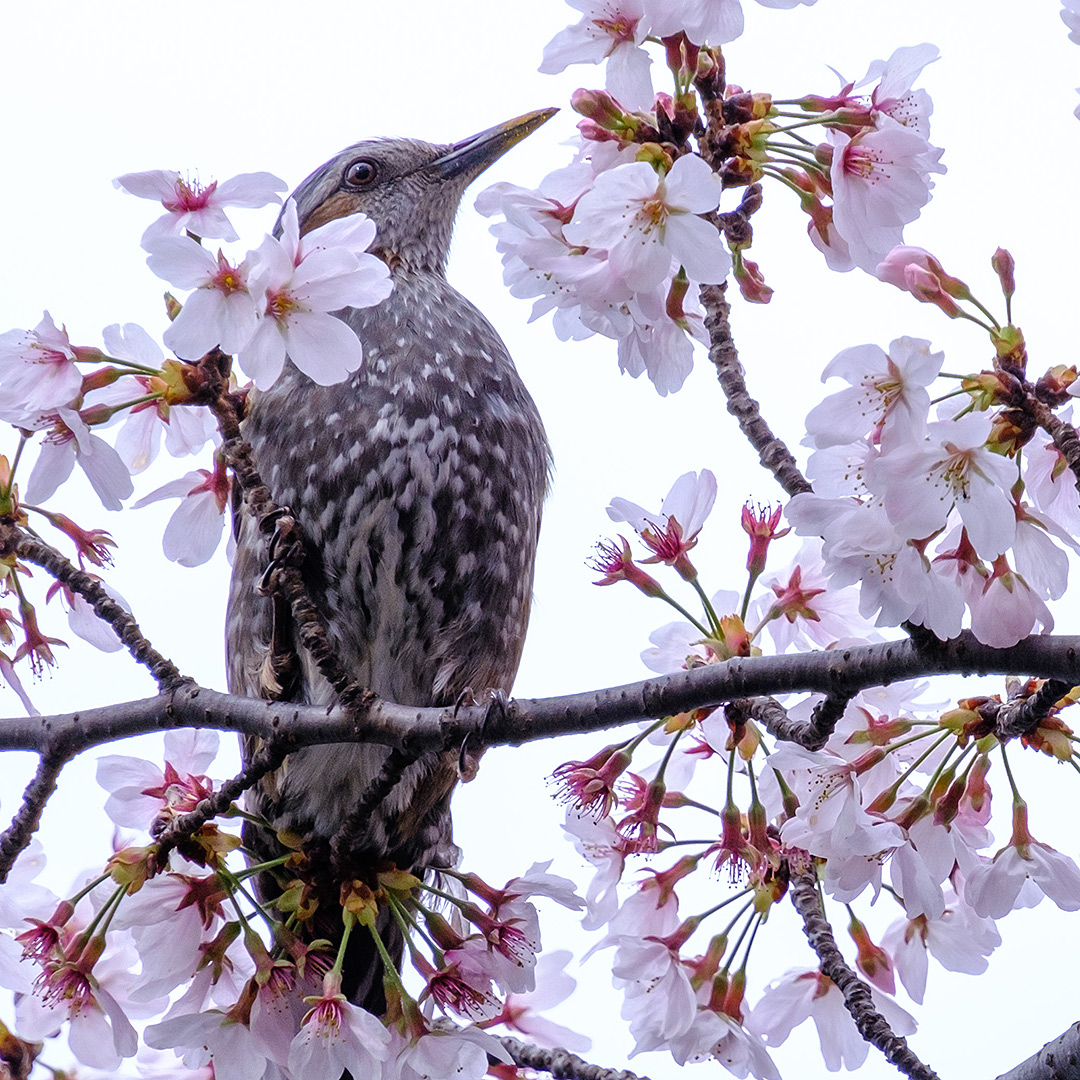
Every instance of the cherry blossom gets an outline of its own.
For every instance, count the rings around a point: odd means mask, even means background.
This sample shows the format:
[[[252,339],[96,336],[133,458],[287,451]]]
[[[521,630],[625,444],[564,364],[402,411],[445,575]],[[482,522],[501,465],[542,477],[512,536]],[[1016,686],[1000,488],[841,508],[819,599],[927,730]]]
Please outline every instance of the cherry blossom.
[[[982,557],[993,559],[1010,547],[1017,531],[1009,492],[1016,470],[1005,457],[987,448],[992,420],[987,413],[970,413],[954,420],[929,423],[927,430],[928,440],[923,444],[911,444],[880,456],[869,468],[868,486],[881,493],[888,517],[907,540],[927,537],[945,526],[951,509],[955,506],[976,549]]]
[[[900,47],[894,51],[887,61],[877,60],[871,62],[865,75],[853,86],[857,89],[878,82],[871,93],[871,112],[880,127],[883,118],[908,128],[925,138],[929,138],[929,118],[932,112],[932,101],[924,89],[913,90],[913,84],[927,65],[939,59],[939,51],[936,46],[925,43],[920,45]]]
[[[698,44],[720,45],[734,40],[742,34],[744,24],[741,0],[645,0],[651,31],[661,38],[684,30],[691,41]],[[763,7],[789,9],[801,4],[812,5],[817,0],[757,0]]]
[[[178,729],[165,734],[164,741],[164,769],[144,759],[125,755],[105,755],[97,760],[97,781],[110,795],[105,807],[110,818],[121,826],[143,830],[163,811],[190,810],[206,792],[205,772],[217,754],[219,739],[217,732],[209,730]]]
[[[374,1076],[379,1070],[379,1063],[385,1061],[389,1055],[390,1034],[381,1022],[369,1013],[347,1001],[341,993],[328,990],[316,1000],[292,1042],[288,1061],[290,1073],[308,1080],[338,1080],[345,1071],[355,1077]]]
[[[456,1080],[479,1080],[487,1073],[489,1054],[499,1061],[509,1064],[511,1060],[500,1042],[475,1026],[453,1031],[430,1031],[414,1041],[406,1043],[393,1031],[389,1055],[383,1070],[383,1080],[439,1080],[444,1077],[452,1077]]]
[[[149,226],[142,236],[143,246],[161,236],[178,235],[185,231],[199,237],[235,241],[238,234],[222,209],[227,206],[254,208],[282,201],[277,193],[288,190],[288,184],[268,172],[242,174],[222,182],[213,181],[205,186],[197,180],[186,180],[179,174],[165,169],[123,174],[114,180],[113,185],[141,198],[160,201],[167,213]]]
[[[579,63],[600,63],[607,59],[606,85],[611,94],[630,110],[647,109],[653,105],[653,90],[649,73],[651,60],[647,52],[640,47],[647,33],[647,24],[643,21],[643,0],[567,0],[570,6],[583,13],[583,18],[576,24],[560,32],[545,48],[539,71],[551,74],[561,72],[569,65]]]
[[[1002,941],[992,920],[979,916],[950,889],[946,896],[946,906],[941,918],[932,920],[922,917],[898,920],[886,931],[881,943],[892,955],[896,970],[908,994],[918,1003],[922,1004],[925,991],[930,953],[947,970],[981,975],[988,967],[987,958]]]
[[[58,328],[47,310],[40,323],[31,331],[16,329],[0,334],[0,384],[4,397],[2,417],[12,422],[32,417],[36,414],[71,407],[81,393],[82,377],[75,363],[76,358],[65,328]]]
[[[557,950],[539,956],[536,966],[536,989],[529,992],[507,994],[496,1022],[542,1046],[564,1048],[574,1052],[584,1052],[593,1044],[590,1038],[549,1020],[542,1013],[570,997],[576,986],[576,981],[564,970],[573,954],[568,950]]]
[[[998,851],[992,860],[971,870],[964,884],[963,897],[978,915],[993,919],[1003,918],[1015,907],[1021,906],[1021,890],[1029,880],[1038,889],[1040,896],[1048,896],[1064,911],[1080,910],[1080,869],[1072,858],[1033,838],[1028,829],[1026,804],[1018,800],[1014,803],[1013,834],[1010,844]]]
[[[943,352],[931,353],[928,340],[903,337],[891,341],[888,352],[873,344],[852,347],[839,352],[822,372],[822,381],[838,376],[851,384],[849,388],[833,394],[811,410],[806,419],[806,429],[815,446],[821,448],[851,443],[872,432],[880,432],[881,447],[886,449],[915,441],[925,432],[930,399],[926,389],[937,377],[944,359]]]
[[[126,413],[126,419],[115,439],[116,450],[132,475],[144,471],[157,456],[163,432],[166,448],[173,457],[195,453],[216,436],[216,423],[208,409],[193,407],[171,407],[162,396],[157,396],[155,400],[143,401]],[[104,344],[112,357],[151,369],[161,368],[164,359],[161,349],[149,334],[138,324],[129,323],[122,326],[114,324],[105,328],[102,333]],[[115,407],[152,395],[161,395],[163,384],[162,378],[143,375],[127,375],[94,394],[94,403]]]
[[[599,175],[592,189],[580,198],[571,221],[562,231],[572,244],[606,249],[611,270],[637,292],[654,288],[671,274],[672,260],[682,264],[690,277],[701,282],[723,281],[732,263],[717,229],[697,215],[716,209],[721,191],[720,177],[700,158],[692,154],[678,158],[665,177],[645,161],[621,165]]]
[[[700,473],[689,472],[678,478],[664,499],[659,514],[647,511],[639,505],[621,497],[614,498],[606,510],[612,521],[631,523],[653,555],[644,562],[665,562],[673,566],[685,577],[692,578],[696,574],[686,554],[696,545],[698,536],[715,502],[717,488],[716,475],[704,468]]]
[[[914,220],[929,199],[932,186],[929,175],[946,171],[939,161],[942,151],[932,146],[918,132],[896,125],[881,129],[863,129],[853,136],[835,128],[827,132],[832,157],[830,173],[833,195],[833,221],[838,234],[842,237],[855,264],[871,274],[893,248],[901,242],[904,225]]]
[[[597,820],[591,814],[584,814],[571,808],[567,811],[564,828],[578,850],[597,870],[586,892],[586,911],[581,924],[587,930],[597,929],[609,921],[616,913],[619,902],[617,889],[624,867],[623,841],[610,817]]]
[[[79,413],[71,409],[62,408],[41,418],[34,426],[47,431],[40,453],[28,480],[25,494],[27,503],[42,503],[49,499],[68,478],[77,462],[106,509],[119,510],[124,500],[133,493],[133,485],[127,468],[114,448],[98,436],[91,433]]]
[[[921,248],[899,245],[892,249],[874,271],[879,279],[910,293],[922,302],[931,303],[939,307],[952,319],[962,315],[962,310],[956,302],[956,298],[970,298],[970,292],[962,282],[945,273],[940,263],[933,255]]]
[[[342,381],[362,363],[362,346],[354,331],[344,322],[328,313],[346,307],[365,308],[379,303],[389,295],[392,285],[387,264],[366,252],[375,237],[375,225],[359,214],[325,224],[300,238],[295,202],[289,200],[283,213],[281,239],[269,235],[255,254],[257,261],[248,285],[262,309],[255,331],[237,358],[258,389],[265,390],[279,377],[287,352],[293,363],[314,381],[324,386]]]
[[[188,237],[167,236],[156,239],[147,246],[149,253],[147,262],[154,273],[181,288],[195,290],[184,302],[180,312],[163,335],[164,343],[183,359],[197,360],[217,345],[228,354],[236,354],[247,344],[255,330],[258,318],[256,302],[248,287],[251,265],[248,258],[234,266],[219,250],[216,257],[205,248]]]
[[[810,1018],[816,1027],[825,1065],[830,1071],[859,1069],[868,1056],[869,1044],[863,1040],[845,1006],[842,993],[826,976],[816,971],[792,971],[769,986],[746,1020],[747,1029],[764,1037],[768,1046],[781,1046],[795,1027]],[[914,1019],[886,995],[871,987],[874,1006],[884,1017],[895,1035],[911,1035],[916,1029]]]
[[[169,482],[138,500],[133,507],[137,509],[162,499],[179,497],[181,501],[166,527],[163,537],[163,549],[167,558],[184,566],[196,566],[207,562],[217,549],[224,524],[224,511],[228,501],[230,487],[228,475],[220,456],[216,456],[214,472],[201,469]]]
[[[249,1025],[239,1021],[217,1009],[202,1012],[175,1014],[147,1027],[144,1036],[146,1043],[156,1049],[176,1051],[188,1068],[199,1068],[213,1063],[215,1080],[262,1080],[269,1060],[268,1055],[253,1035]]]

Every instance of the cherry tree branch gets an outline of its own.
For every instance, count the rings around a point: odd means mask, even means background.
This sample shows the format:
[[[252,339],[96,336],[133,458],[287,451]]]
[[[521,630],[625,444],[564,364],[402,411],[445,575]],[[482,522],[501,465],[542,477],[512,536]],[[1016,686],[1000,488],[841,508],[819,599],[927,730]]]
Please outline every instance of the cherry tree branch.
[[[811,486],[801,473],[794,458],[783,441],[775,435],[761,415],[759,403],[749,395],[743,369],[731,334],[730,321],[730,306],[726,298],[727,283],[701,286],[700,295],[706,311],[705,326],[710,336],[709,358],[716,368],[720,384],[727,400],[728,411],[736,418],[743,433],[757,452],[762,465],[772,473],[785,492],[790,496],[811,490]]]
[[[618,1070],[591,1064],[571,1052],[561,1049],[547,1049],[509,1037],[500,1037],[500,1041],[518,1066],[546,1072],[558,1080],[649,1080],[626,1070]]]
[[[939,1080],[938,1075],[911,1051],[904,1038],[895,1034],[873,1003],[870,989],[846,963],[837,945],[830,925],[822,907],[818,892],[816,871],[809,855],[803,852],[804,861],[802,867],[791,863],[790,891],[793,904],[803,920],[804,932],[820,963],[820,969],[841,991],[846,1006],[864,1040],[881,1050],[888,1061],[913,1080]]]
[[[1080,1080],[1080,1022],[1076,1022],[1066,1031],[1045,1045],[1036,1053],[1007,1072],[999,1075],[996,1080]]]
[[[46,804],[56,788],[59,775],[70,756],[54,753],[41,755],[35,775],[25,789],[22,802],[11,823],[0,836],[0,883],[4,883],[17,858],[29,844],[34,833],[37,829]]]
[[[310,597],[303,577],[304,547],[299,527],[287,508],[277,506],[257,470],[250,445],[241,436],[240,421],[241,417],[237,399],[227,392],[227,383],[223,381],[218,394],[210,403],[223,438],[225,458],[243,495],[248,511],[258,523],[260,531],[269,538],[268,554],[269,568],[263,585],[268,594],[280,596],[288,603],[295,626],[297,639],[333,687],[340,701],[347,706],[364,703],[370,696],[370,692],[361,687],[339,661],[332,643],[326,621]],[[228,358],[216,350],[211,356],[227,371]]]
[[[76,567],[61,554],[41,539],[8,522],[0,522],[0,554],[13,553],[19,558],[36,565],[86,600],[99,618],[108,623],[137,662],[146,666],[162,690],[171,690],[189,681],[172,662],[157,652],[143,634],[133,615],[114,600],[94,577]]]
[[[314,744],[359,741],[372,742],[414,753],[441,750],[468,740],[475,749],[517,745],[567,734],[586,733],[744,698],[789,693],[819,692],[843,699],[870,687],[935,675],[1022,675],[1057,679],[1069,686],[1080,684],[1080,636],[1035,635],[1006,650],[983,645],[967,631],[929,651],[908,640],[790,655],[740,658],[614,687],[543,699],[513,699],[496,710],[487,705],[424,708],[400,705],[374,698],[352,710],[235,697],[188,683],[157,697],[54,716],[0,718],[0,750],[23,750],[72,756],[87,748],[146,733],[184,727],[211,728],[282,741],[288,751]],[[777,729],[778,737],[802,741],[795,728]]]

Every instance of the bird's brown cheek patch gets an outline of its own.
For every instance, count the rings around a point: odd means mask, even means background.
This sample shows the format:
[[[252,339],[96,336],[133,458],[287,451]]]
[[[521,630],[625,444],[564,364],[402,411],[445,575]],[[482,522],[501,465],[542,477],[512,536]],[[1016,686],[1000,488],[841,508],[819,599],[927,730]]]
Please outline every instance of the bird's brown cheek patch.
[[[301,236],[316,228],[329,222],[359,212],[360,208],[360,200],[354,195],[347,192],[337,192],[320,204],[305,220],[300,230]]]

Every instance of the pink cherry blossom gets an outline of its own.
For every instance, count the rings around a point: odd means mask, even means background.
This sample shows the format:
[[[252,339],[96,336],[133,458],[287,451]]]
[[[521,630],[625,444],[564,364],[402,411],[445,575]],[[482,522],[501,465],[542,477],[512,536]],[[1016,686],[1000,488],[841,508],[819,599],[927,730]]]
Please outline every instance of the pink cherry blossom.
[[[748,1030],[765,1037],[766,1045],[773,1047],[781,1045],[796,1026],[811,1018],[816,1028],[825,1065],[831,1072],[843,1068],[856,1071],[865,1061],[869,1052],[869,1044],[863,1040],[844,1004],[843,995],[831,980],[817,971],[792,971],[771,985],[745,1021]],[[898,1035],[911,1035],[916,1029],[914,1019],[887,996],[872,988],[871,993],[875,1007],[885,1018],[893,1032]]]
[[[870,433],[879,433],[883,449],[917,440],[925,431],[930,400],[927,388],[937,377],[944,359],[944,352],[931,353],[929,340],[902,337],[891,342],[887,353],[874,344],[851,347],[838,353],[822,372],[822,381],[837,376],[852,384],[849,388],[833,394],[811,410],[806,419],[806,429],[816,447],[821,448],[855,442]]]
[[[939,58],[939,51],[936,46],[925,43],[917,46],[907,46],[896,49],[887,61],[877,60],[871,62],[864,77],[853,85],[857,89],[878,82],[871,93],[871,112],[877,124],[894,122],[910,129],[925,138],[929,138],[929,120],[933,106],[928,94],[924,89],[913,90],[914,82],[926,66]]]
[[[914,220],[930,197],[930,173],[946,171],[939,162],[942,152],[915,131],[896,125],[881,129],[863,129],[853,137],[835,128],[828,131],[832,155],[830,174],[833,193],[833,219],[837,232],[845,241],[854,263],[870,273],[901,240],[904,225]]]
[[[993,418],[988,413],[970,413],[956,419],[928,424],[926,443],[897,448],[880,456],[869,469],[868,486],[881,494],[888,517],[906,539],[922,539],[945,527],[951,508],[956,507],[975,548],[983,558],[994,559],[1013,543],[1016,529],[1009,489],[1015,477],[1015,466],[1004,457],[987,448]]]
[[[649,109],[652,105],[654,96],[649,71],[651,60],[647,52],[640,47],[647,33],[647,26],[643,19],[642,0],[568,0],[570,6],[583,13],[583,18],[576,24],[562,31],[545,47],[540,72],[553,74],[561,72],[570,64],[607,62],[606,85],[608,91],[629,110]]]
[[[717,208],[721,189],[720,177],[700,158],[692,154],[678,158],[665,177],[645,161],[621,165],[599,175],[593,188],[579,200],[572,220],[562,231],[572,244],[606,249],[613,272],[624,279],[635,292],[652,289],[671,276],[673,261],[684,266],[689,277],[703,283],[723,281],[732,264],[719,231],[699,216]]]
[[[324,991],[323,996],[314,1001],[290,1047],[288,1062],[290,1073],[306,1080],[339,1080],[345,1070],[354,1077],[375,1076],[379,1071],[379,1064],[387,1059],[389,1053],[390,1035],[385,1026],[371,1014],[347,1001],[342,994]]]
[[[179,729],[166,733],[164,740],[164,769],[144,759],[123,755],[105,755],[97,760],[97,783],[111,794],[105,807],[110,819],[124,827],[145,830],[160,813],[190,810],[206,792],[207,779],[204,774],[216,755],[219,743],[218,733],[210,730]]]
[[[185,231],[199,237],[235,241],[238,234],[222,209],[227,206],[254,208],[282,201],[277,193],[288,190],[288,184],[268,172],[242,174],[222,182],[213,181],[205,186],[197,180],[186,180],[177,172],[166,170],[151,170],[121,175],[113,181],[114,185],[138,197],[160,201],[167,213],[149,226],[142,236],[143,246],[160,236],[177,235]]]
[[[678,478],[664,499],[659,513],[649,512],[639,505],[621,497],[614,498],[606,510],[612,521],[629,523],[635,528],[644,543],[654,554],[647,562],[664,561],[682,571],[689,567],[688,552],[697,543],[697,538],[715,502],[717,483],[714,474],[707,468],[698,473],[689,472]]]
[[[154,273],[181,288],[195,290],[184,302],[180,312],[162,336],[165,344],[183,359],[197,360],[217,345],[227,354],[236,354],[247,344],[255,330],[258,318],[257,304],[248,287],[251,266],[249,258],[234,266],[219,250],[216,257],[205,248],[188,237],[169,236],[156,239],[148,245],[149,256],[147,262]]]
[[[4,398],[2,416],[13,423],[38,413],[71,407],[81,393],[82,377],[75,363],[75,355],[65,328],[57,328],[50,314],[46,310],[40,323],[31,331],[16,329],[0,335],[0,385]]]
[[[964,899],[978,915],[993,919],[1004,918],[1013,908],[1021,906],[1021,890],[1028,881],[1065,911],[1080,910],[1080,869],[1072,858],[1033,838],[1028,828],[1026,804],[1018,799],[1014,804],[1012,837],[1009,845],[999,850],[991,860],[975,868],[967,875],[963,892]]]
[[[140,508],[161,499],[180,497],[180,504],[169,520],[163,536],[163,549],[167,558],[184,566],[196,566],[207,562],[217,549],[224,524],[224,511],[228,501],[230,487],[229,478],[220,457],[215,457],[214,472],[200,469],[165,484],[137,501],[133,508]]]
[[[939,261],[925,249],[903,245],[898,245],[892,249],[873,271],[879,279],[912,294],[921,302],[932,303],[939,307],[951,318],[959,317],[963,312],[954,299],[968,293],[967,286],[945,273]]]
[[[561,1047],[579,1053],[588,1050],[592,1043],[590,1038],[546,1019],[541,1013],[562,1002],[572,994],[577,982],[563,970],[573,955],[569,950],[558,950],[540,955],[536,967],[536,989],[529,992],[508,994],[496,1022],[542,1046]]]
[[[744,21],[741,0],[644,0],[652,34],[663,37],[685,31],[690,40],[697,44],[719,45],[735,40],[743,31]],[[817,0],[758,0],[759,4],[768,8],[789,9],[801,4],[812,5]]]
[[[25,495],[27,503],[44,503],[68,478],[77,462],[107,510],[120,510],[123,500],[132,495],[133,487],[129,472],[115,449],[98,436],[93,434],[76,411],[64,408],[42,417],[34,426],[47,431],[40,453],[27,483]]]
[[[353,329],[329,313],[345,307],[370,307],[387,298],[393,285],[386,264],[366,251],[375,238],[375,225],[362,214],[331,222],[300,237],[295,203],[290,199],[282,217],[282,238],[268,236],[255,254],[257,261],[248,285],[260,306],[260,319],[252,336],[237,358],[260,391],[269,387],[280,375],[287,353],[294,364],[320,386],[338,383],[360,367],[363,357],[362,346]]]
[[[981,975],[988,967],[987,958],[1002,941],[992,920],[980,917],[950,889],[946,896],[946,907],[941,918],[932,920],[922,917],[899,920],[888,929],[882,939],[882,944],[892,955],[897,973],[910,997],[921,1005],[925,993],[928,965],[927,959],[930,954],[947,970]]]
[[[215,1080],[262,1080],[269,1059],[268,1055],[252,1034],[250,1026],[216,1009],[203,1012],[176,1014],[147,1027],[144,1036],[146,1043],[155,1049],[173,1049],[189,1068],[200,1068],[213,1063]]]
[[[576,848],[597,870],[586,892],[586,913],[581,922],[586,930],[599,929],[615,915],[619,904],[617,887],[621,879],[625,861],[622,840],[610,816],[598,820],[591,815],[571,808],[567,810],[564,830],[570,837]]]

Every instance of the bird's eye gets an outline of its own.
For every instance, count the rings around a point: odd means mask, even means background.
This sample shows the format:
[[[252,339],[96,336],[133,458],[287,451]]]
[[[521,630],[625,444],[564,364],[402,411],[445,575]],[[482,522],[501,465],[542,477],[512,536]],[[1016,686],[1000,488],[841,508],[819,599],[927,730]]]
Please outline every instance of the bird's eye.
[[[344,175],[345,182],[351,187],[363,187],[371,184],[377,176],[377,167],[372,161],[365,159],[359,159],[348,166]]]

